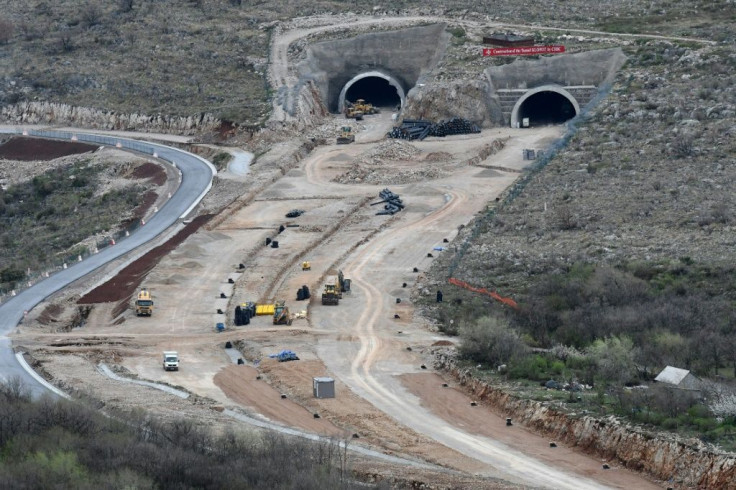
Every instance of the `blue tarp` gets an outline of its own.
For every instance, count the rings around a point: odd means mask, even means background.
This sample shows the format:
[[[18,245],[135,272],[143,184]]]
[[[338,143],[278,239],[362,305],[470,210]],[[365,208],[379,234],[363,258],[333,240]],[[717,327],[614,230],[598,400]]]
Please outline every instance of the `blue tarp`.
[[[296,355],[296,353],[290,350],[283,350],[278,353],[269,355],[269,358],[278,358],[290,355]]]

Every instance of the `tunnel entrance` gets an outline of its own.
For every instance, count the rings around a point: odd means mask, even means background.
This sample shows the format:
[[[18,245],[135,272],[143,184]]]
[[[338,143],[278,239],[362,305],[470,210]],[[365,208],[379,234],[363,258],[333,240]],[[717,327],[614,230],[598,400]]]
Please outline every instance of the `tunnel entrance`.
[[[547,86],[533,89],[528,92],[517,101],[511,115],[511,127],[524,127],[524,120],[528,119],[529,127],[535,127],[553,124],[561,124],[575,117],[580,111],[577,100],[568,92],[559,86]]]
[[[528,118],[530,127],[540,126],[552,124],[561,124],[575,117],[576,111],[572,103],[564,96],[555,92],[539,92],[526,99],[520,107],[519,112],[519,120],[523,122],[524,118]]]
[[[377,107],[388,108],[394,109],[396,107],[401,105],[401,100],[396,88],[390,84],[388,80],[377,77],[367,77],[357,81],[348,88],[345,95],[345,100],[353,102],[358,99],[363,99]]]
[[[405,91],[401,84],[393,77],[379,71],[372,71],[360,74],[354,77],[343,86],[338,99],[338,113],[344,111],[346,101],[354,102],[358,99],[363,99],[374,106],[393,109],[397,107],[403,107],[405,99]]]

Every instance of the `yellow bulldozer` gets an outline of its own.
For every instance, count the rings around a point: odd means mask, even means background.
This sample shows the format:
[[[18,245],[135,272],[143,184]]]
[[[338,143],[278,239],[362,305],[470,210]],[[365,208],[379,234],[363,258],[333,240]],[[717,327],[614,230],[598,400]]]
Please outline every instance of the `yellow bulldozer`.
[[[337,144],[347,144],[355,142],[355,136],[352,132],[352,130],[349,126],[345,126],[341,128],[341,132],[337,139]]]
[[[345,279],[342,271],[338,271],[338,276],[328,276],[325,281],[324,289],[322,295],[322,305],[338,305],[344,294],[350,293],[351,281],[350,279]]]

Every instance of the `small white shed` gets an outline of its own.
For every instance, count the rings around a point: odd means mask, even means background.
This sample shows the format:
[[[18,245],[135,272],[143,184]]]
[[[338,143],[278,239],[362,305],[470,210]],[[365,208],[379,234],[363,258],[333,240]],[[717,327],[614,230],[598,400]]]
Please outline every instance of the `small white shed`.
[[[700,390],[702,387],[702,383],[700,379],[687,370],[670,366],[667,366],[655,379],[655,381],[681,389],[688,390]]]

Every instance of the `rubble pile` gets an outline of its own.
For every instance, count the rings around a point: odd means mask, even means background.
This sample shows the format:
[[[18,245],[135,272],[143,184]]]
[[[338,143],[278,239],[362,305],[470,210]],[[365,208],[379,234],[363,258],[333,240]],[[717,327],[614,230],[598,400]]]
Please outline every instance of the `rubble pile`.
[[[421,152],[419,149],[407,142],[398,140],[387,140],[358,156],[354,163],[360,164],[377,165],[386,161],[407,160]]]

